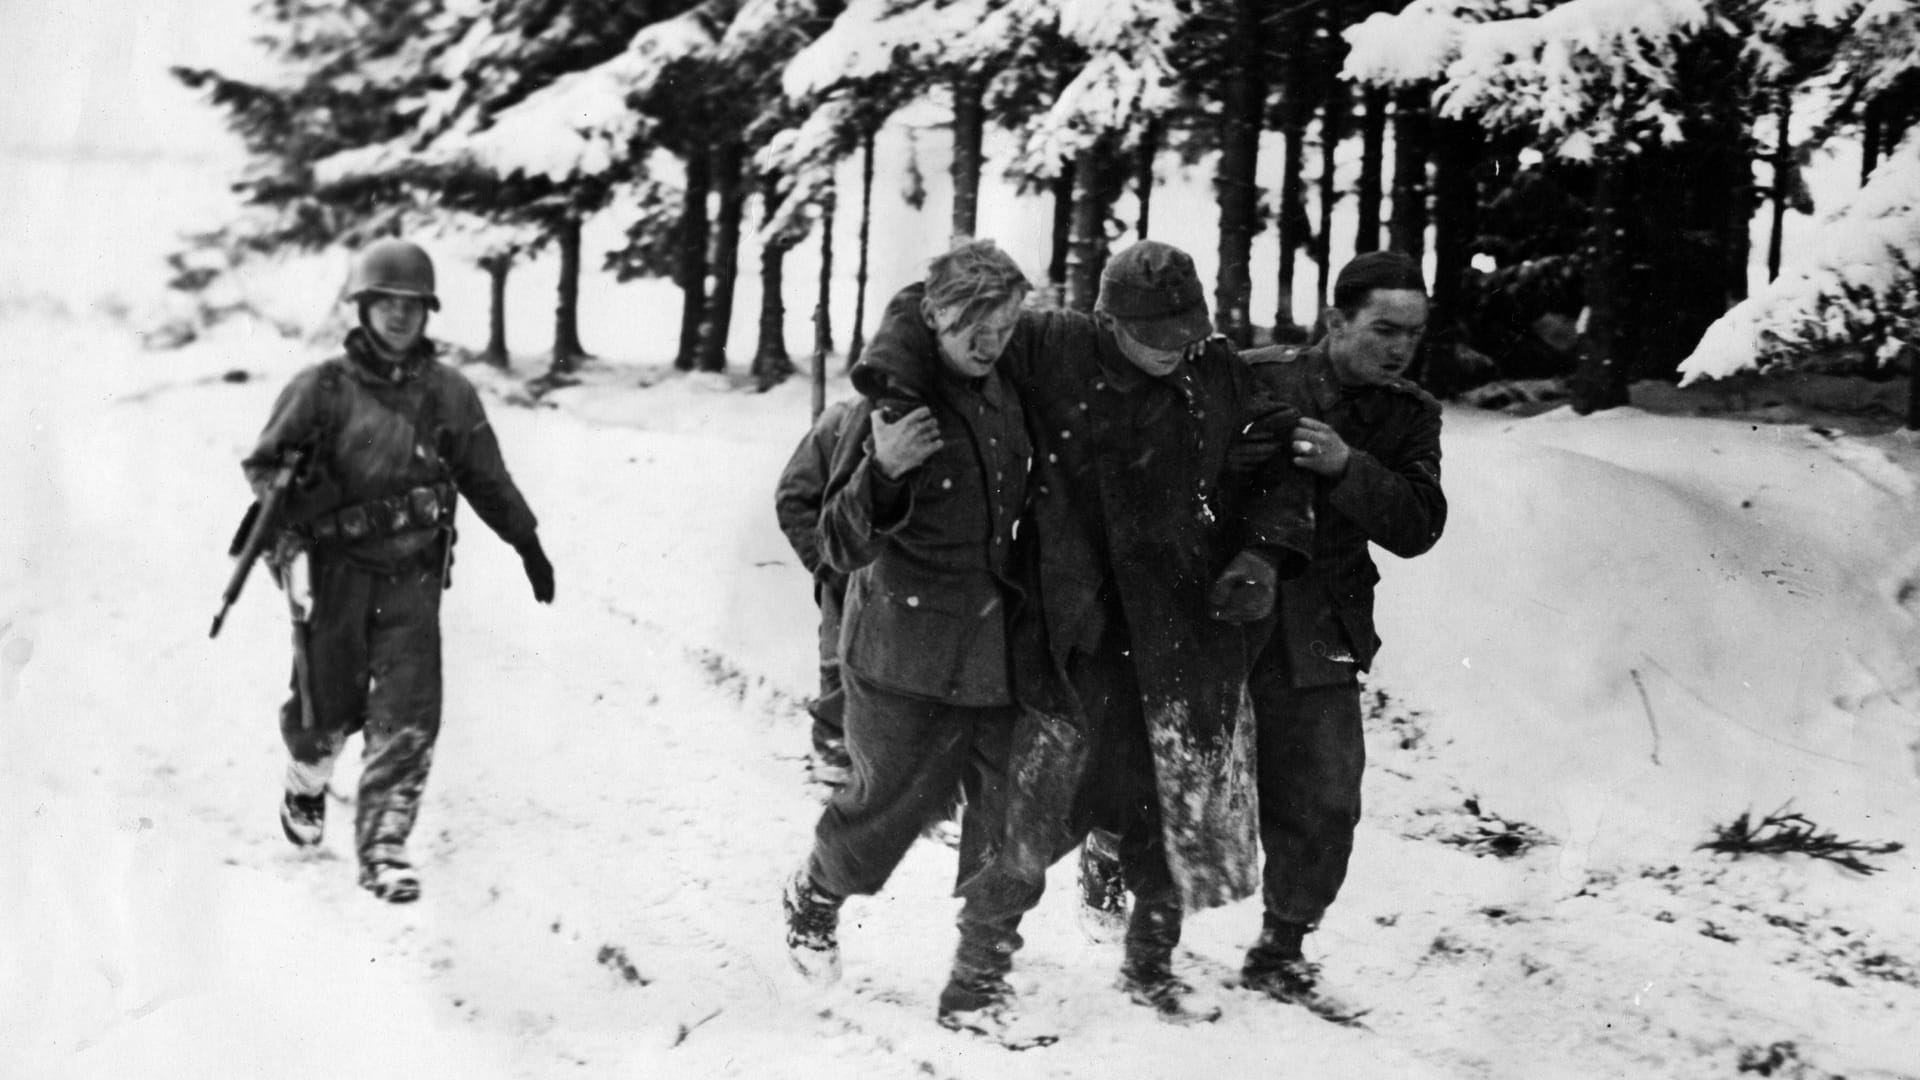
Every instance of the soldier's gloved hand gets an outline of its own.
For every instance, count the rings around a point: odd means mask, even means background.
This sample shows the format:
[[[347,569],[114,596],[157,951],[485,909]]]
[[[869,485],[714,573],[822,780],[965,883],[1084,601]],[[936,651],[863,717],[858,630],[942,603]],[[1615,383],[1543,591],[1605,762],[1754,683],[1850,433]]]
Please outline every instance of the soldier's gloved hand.
[[[1252,472],[1285,451],[1291,433],[1299,419],[1299,412],[1290,406],[1263,404],[1235,436],[1229,446],[1227,460],[1228,470],[1236,472]]]
[[[1238,624],[1258,621],[1272,612],[1276,595],[1276,570],[1269,558],[1248,549],[1236,555],[1216,580],[1209,595],[1210,616],[1216,620]]]
[[[524,570],[533,590],[534,597],[539,603],[548,604],[552,602],[555,592],[554,570],[543,549],[538,538],[534,536],[521,543],[516,549],[521,556]]]

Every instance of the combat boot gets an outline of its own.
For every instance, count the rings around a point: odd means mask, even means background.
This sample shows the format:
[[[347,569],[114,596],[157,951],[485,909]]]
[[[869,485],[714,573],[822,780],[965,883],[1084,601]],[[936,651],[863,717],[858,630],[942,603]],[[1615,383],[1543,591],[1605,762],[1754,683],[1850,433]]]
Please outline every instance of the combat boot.
[[[1057,1042],[1057,1032],[1048,1030],[1021,1012],[1016,995],[1000,973],[971,971],[957,966],[939,997],[937,1020],[942,1027],[988,1039],[1012,1050],[1023,1050]]]
[[[1299,1005],[1332,1022],[1348,1025],[1355,1024],[1368,1010],[1328,992],[1320,985],[1321,973],[1319,966],[1305,959],[1302,951],[1303,939],[1308,930],[1305,925],[1267,918],[1259,940],[1249,951],[1243,964],[1241,986],[1283,1003]]]
[[[1129,909],[1128,896],[1121,865],[1113,846],[1113,836],[1103,830],[1093,830],[1083,843],[1078,869],[1078,880],[1081,898],[1077,921],[1084,936],[1094,943],[1118,941],[1126,931]]]
[[[412,903],[422,895],[420,878],[410,865],[400,861],[375,861],[363,864],[359,879],[360,885],[378,898],[394,904]]]
[[[841,962],[837,939],[838,913],[844,899],[818,886],[803,865],[787,882],[782,894],[782,904],[787,924],[786,941],[790,959],[795,969],[811,983],[823,986],[837,982],[841,975]]]
[[[1140,956],[1130,949],[1128,959],[1123,965],[1117,985],[1134,1003],[1151,1008],[1165,1022],[1182,1025],[1213,1022],[1222,1015],[1219,1004],[1173,973],[1168,958],[1161,956]]]
[[[1181,912],[1177,902],[1153,904],[1136,897],[1125,944],[1125,957],[1117,985],[1133,1002],[1153,1009],[1163,1021],[1181,1025],[1212,1022],[1222,1014],[1218,1003],[1195,991],[1191,985],[1174,975],[1171,968],[1172,955],[1180,934]]]
[[[288,840],[297,847],[312,847],[319,844],[323,838],[326,804],[324,788],[319,794],[303,795],[288,791],[284,795],[279,814],[284,833]]]

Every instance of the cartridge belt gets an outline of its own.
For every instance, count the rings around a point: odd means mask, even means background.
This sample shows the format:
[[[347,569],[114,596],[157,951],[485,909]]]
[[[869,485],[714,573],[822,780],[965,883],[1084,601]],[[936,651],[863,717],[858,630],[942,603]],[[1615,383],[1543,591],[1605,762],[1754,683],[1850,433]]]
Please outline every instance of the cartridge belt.
[[[317,542],[350,542],[384,538],[412,531],[448,527],[454,519],[457,491],[451,483],[440,482],[412,488],[406,492],[374,499],[321,514],[301,527],[301,531]]]

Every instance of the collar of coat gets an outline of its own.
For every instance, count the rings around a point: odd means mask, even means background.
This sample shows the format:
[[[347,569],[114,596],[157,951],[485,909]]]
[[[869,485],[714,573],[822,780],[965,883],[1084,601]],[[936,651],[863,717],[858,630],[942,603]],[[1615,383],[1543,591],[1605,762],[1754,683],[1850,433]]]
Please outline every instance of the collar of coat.
[[[1390,391],[1415,398],[1437,409],[1438,405],[1427,392],[1416,383],[1403,377],[1394,377],[1385,382],[1365,384],[1348,387],[1340,382],[1334,370],[1325,341],[1306,346],[1288,349],[1256,349],[1250,362],[1287,364],[1296,368],[1297,376],[1322,414],[1343,399],[1359,401],[1379,391]]]
[[[942,361],[939,342],[932,328],[927,326],[920,309],[925,286],[917,282],[900,291],[887,305],[876,333],[850,377],[854,386],[862,395],[875,400],[906,398],[923,401],[949,397],[958,390],[980,394],[996,406],[1001,404],[1001,380],[986,376],[970,379],[954,375]]]
[[[433,359],[435,352],[432,342],[424,336],[396,363],[390,363],[372,341],[370,334],[364,327],[356,327],[348,332],[345,343],[345,351],[351,363],[347,366],[355,377],[365,381],[395,385],[404,385],[416,379]]]

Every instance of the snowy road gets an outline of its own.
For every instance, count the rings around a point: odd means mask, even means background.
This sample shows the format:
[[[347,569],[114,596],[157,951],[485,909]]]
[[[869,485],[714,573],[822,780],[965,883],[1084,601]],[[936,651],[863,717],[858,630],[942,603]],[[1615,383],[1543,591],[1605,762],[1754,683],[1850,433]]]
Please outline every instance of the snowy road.
[[[1915,1076],[1898,1018],[1920,1006],[1911,858],[1870,879],[1811,862],[1690,857],[1592,867],[1554,824],[1508,822],[1476,796],[1488,767],[1470,722],[1381,696],[1370,724],[1369,812],[1346,893],[1315,942],[1339,988],[1373,1004],[1369,1031],[1342,1029],[1221,987],[1222,1021],[1193,1030],[1163,1027],[1110,988],[1119,946],[1088,941],[1075,920],[1064,866],[1030,928],[1015,984],[1064,1034],[1056,1046],[1015,1054],[939,1030],[931,1018],[952,941],[951,850],[920,843],[883,897],[850,903],[844,921],[849,985],[818,998],[789,975],[780,944],[779,882],[804,851],[819,798],[801,774],[813,635],[806,581],[771,522],[771,483],[804,422],[804,388],[751,396],[683,380],[653,388],[563,392],[558,410],[487,400],[513,470],[539,513],[560,584],[553,608],[534,605],[513,555],[469,516],[446,608],[447,718],[415,843],[427,893],[411,908],[381,906],[356,888],[340,802],[322,855],[293,853],[273,820],[281,757],[273,717],[285,685],[285,626],[264,576],[252,583],[218,642],[203,631],[227,569],[222,547],[244,494],[235,463],[300,355],[243,341],[159,358],[70,323],[0,323],[0,349],[65,362],[25,369],[5,408],[6,543],[0,909],[10,947],[0,979],[0,1074],[28,1076],[332,1076],[1153,1077],[1205,1073],[1330,1077]],[[1229,974],[1258,925],[1258,906],[1245,903],[1192,919],[1180,962],[1204,986]],[[1489,429],[1467,425],[1449,448],[1457,489],[1501,491]]]

